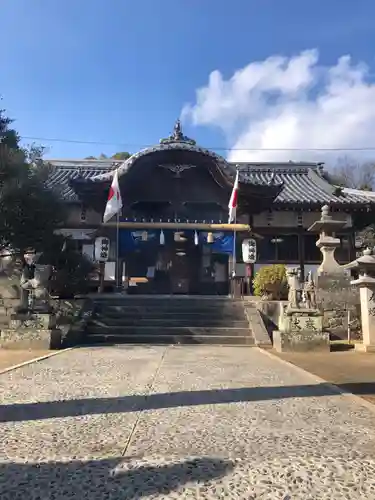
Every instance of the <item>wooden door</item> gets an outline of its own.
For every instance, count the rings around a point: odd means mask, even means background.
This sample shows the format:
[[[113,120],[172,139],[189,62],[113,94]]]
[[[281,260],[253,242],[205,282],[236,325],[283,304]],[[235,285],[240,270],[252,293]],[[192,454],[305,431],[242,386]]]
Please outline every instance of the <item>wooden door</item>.
[[[171,272],[171,294],[188,294],[190,289],[190,285],[189,270],[190,269],[189,262],[190,260],[187,253],[184,255],[180,254],[175,254],[173,258]]]

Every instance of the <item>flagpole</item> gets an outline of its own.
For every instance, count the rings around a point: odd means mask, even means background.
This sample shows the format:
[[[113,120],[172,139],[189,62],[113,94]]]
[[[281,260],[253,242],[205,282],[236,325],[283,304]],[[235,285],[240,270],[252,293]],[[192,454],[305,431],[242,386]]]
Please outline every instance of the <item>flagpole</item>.
[[[122,212],[122,207],[123,207],[118,177],[118,168],[114,170],[111,186],[109,190],[108,198],[103,217],[103,223],[106,224],[116,214],[116,239],[115,246],[116,244],[115,259],[115,287],[119,292],[121,288],[122,278],[122,269],[120,270],[119,241],[120,215]]]
[[[230,222],[237,223],[237,217],[238,195],[238,180],[239,170],[237,165],[235,182],[234,184],[230,202],[230,208],[233,212],[233,220]],[[235,286],[236,264],[237,259],[236,252],[236,230],[237,229],[233,228],[233,238],[232,261],[232,277],[231,275],[232,281],[232,295],[235,296]]]
[[[121,287],[122,275],[122,269],[120,270],[119,248],[119,231],[120,213],[120,209],[117,213],[116,218],[116,267],[117,271],[116,276],[116,283],[117,291],[120,291]]]
[[[236,267],[236,231],[234,228],[233,235],[233,252],[232,256],[233,266],[233,275],[235,275]],[[235,213],[234,221],[235,225],[237,219],[236,215]]]
[[[237,259],[236,250],[236,231],[234,228],[233,247],[233,272],[234,276],[236,272],[236,263]],[[234,224],[237,224],[237,214],[238,198],[238,194],[237,192],[236,205],[236,206],[234,214]],[[238,181],[239,170],[238,165],[236,165],[236,178]],[[236,187],[237,187],[238,190],[238,184]]]

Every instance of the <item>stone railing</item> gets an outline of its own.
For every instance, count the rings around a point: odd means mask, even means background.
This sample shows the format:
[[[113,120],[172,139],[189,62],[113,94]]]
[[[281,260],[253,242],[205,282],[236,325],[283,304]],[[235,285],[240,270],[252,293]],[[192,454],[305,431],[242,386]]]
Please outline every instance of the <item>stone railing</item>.
[[[91,317],[93,312],[93,301],[89,298],[78,297],[78,298],[70,300],[57,300],[58,304],[57,307],[59,311],[57,314],[58,315],[57,324],[62,332],[61,346],[65,348],[75,346],[81,344],[84,339],[87,324]]]

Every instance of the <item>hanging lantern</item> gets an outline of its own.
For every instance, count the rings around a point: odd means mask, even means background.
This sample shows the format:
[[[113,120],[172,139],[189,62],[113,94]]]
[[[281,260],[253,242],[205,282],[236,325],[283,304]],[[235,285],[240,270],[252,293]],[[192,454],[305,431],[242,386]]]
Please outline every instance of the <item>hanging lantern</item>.
[[[143,231],[141,237],[142,241],[147,241],[148,239],[148,235],[147,231]]]
[[[160,237],[159,241],[160,245],[164,245],[165,243],[165,236],[163,230],[161,229],[160,233]]]
[[[194,243],[197,247],[199,243],[199,239],[197,231],[195,231],[194,234]]]
[[[257,262],[256,261],[257,255],[257,249],[256,240],[249,238],[251,239],[247,239],[243,240],[242,245],[242,256],[244,263],[248,263],[248,264]]]
[[[207,243],[212,244],[214,241],[213,233],[212,232],[208,232],[207,237]]]

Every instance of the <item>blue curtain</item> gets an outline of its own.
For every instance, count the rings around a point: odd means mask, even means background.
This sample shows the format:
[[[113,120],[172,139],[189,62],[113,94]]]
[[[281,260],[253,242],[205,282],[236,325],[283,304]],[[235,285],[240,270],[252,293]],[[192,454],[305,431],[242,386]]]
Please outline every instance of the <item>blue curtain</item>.
[[[151,241],[155,241],[159,242],[159,231],[147,231],[147,241],[142,241],[142,235],[143,231],[132,231],[124,229],[120,229],[119,234],[119,250],[120,256],[124,256],[125,253],[133,251],[140,247],[142,244],[146,244]]]
[[[212,251],[216,253],[228,254],[232,254],[233,252],[234,237],[233,234],[230,234],[224,233],[224,235],[217,238],[215,238],[215,232],[214,234],[214,241],[212,244]]]
[[[152,245],[159,245],[160,230],[151,231],[147,230],[147,241],[142,241],[142,231],[132,231],[124,229],[120,229],[119,234],[119,250],[120,256],[124,256],[128,252],[132,252],[143,245],[152,243]],[[227,233],[213,232],[214,241],[211,245],[212,251],[216,253],[229,254],[233,254],[233,248],[234,238],[233,233]],[[207,232],[198,232],[200,244],[207,244]],[[193,239],[194,236],[194,231],[189,230],[184,233]],[[168,233],[173,233],[173,230],[164,230],[164,235],[168,238]]]

